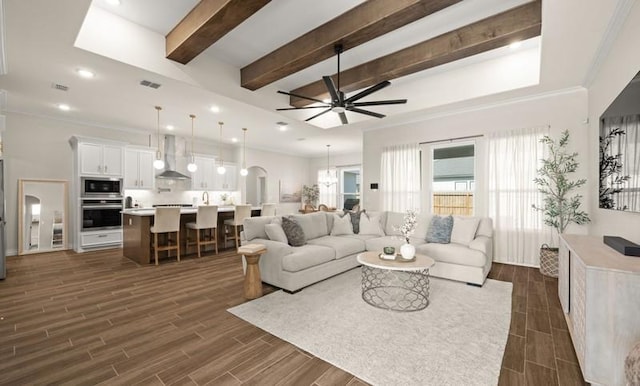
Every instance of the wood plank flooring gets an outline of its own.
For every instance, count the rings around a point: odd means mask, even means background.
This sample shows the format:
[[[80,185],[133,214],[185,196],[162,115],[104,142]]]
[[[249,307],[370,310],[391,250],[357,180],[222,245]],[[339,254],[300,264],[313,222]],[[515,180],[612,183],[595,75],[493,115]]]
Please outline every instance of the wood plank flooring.
[[[170,259],[158,266],[140,266],[124,257],[119,249],[80,254],[61,252],[20,257],[12,256],[7,259],[7,279],[0,281],[0,385],[36,384],[183,385],[361,385],[365,383],[353,376],[227,313],[225,309],[244,302],[241,260],[233,250],[199,258],[187,257],[178,263]],[[534,269],[495,264],[490,277],[514,282],[512,322],[500,378],[500,385],[563,385],[584,384],[557,299],[557,281],[542,276]],[[264,293],[272,292],[274,288],[265,285]]]

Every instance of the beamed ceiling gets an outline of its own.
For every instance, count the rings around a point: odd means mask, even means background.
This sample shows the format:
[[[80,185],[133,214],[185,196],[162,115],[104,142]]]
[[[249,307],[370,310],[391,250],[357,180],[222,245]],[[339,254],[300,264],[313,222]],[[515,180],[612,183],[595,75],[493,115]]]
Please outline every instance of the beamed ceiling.
[[[458,3],[463,0],[370,0],[362,3],[241,68],[241,86],[250,90],[256,90],[334,56],[334,46],[339,43],[346,51]],[[372,86],[382,81],[395,79],[534,37],[540,35],[542,22],[541,1],[536,0],[421,42],[348,69],[342,69],[340,77],[340,91],[349,92]],[[184,64],[188,63],[271,1],[269,0],[202,0],[166,35],[166,57]],[[325,84],[320,78],[315,82],[303,85],[289,92],[320,100],[329,97]],[[298,107],[306,106],[314,102],[292,96],[290,100],[291,106]],[[337,74],[332,74],[334,82],[338,83]]]
[[[194,113],[196,143],[216,143],[221,140],[217,122],[224,121],[223,142],[234,147],[243,135],[242,127],[248,128],[246,147],[309,157],[324,157],[329,143],[333,154],[355,154],[362,150],[364,130],[390,129],[440,116],[584,87],[589,75],[597,71],[599,60],[617,26],[624,22],[627,0],[426,0],[122,0],[118,8],[103,0],[4,0],[3,16],[7,74],[0,75],[0,105],[6,100],[5,111],[121,131],[126,141],[132,131],[145,137],[156,136],[156,105],[163,106],[160,129],[186,139],[191,135],[189,115]],[[328,92],[322,76],[337,78],[336,44],[342,44],[339,90],[350,99],[388,80],[392,84],[356,102],[386,118],[378,119],[347,109],[348,124],[341,124],[341,114],[328,113],[308,121],[318,110],[277,110],[292,107],[319,108],[320,103],[306,106],[307,101],[283,95],[278,91],[324,100]],[[89,80],[79,78],[76,69],[91,69],[96,76]],[[406,104],[372,105],[378,101],[408,99]],[[143,79],[162,86],[156,89],[140,86]],[[57,109],[60,102],[70,105],[68,112]],[[507,47],[511,42],[522,40],[521,48]],[[52,87],[52,83],[68,86],[67,92]],[[280,131],[276,122],[286,122],[288,130]]]

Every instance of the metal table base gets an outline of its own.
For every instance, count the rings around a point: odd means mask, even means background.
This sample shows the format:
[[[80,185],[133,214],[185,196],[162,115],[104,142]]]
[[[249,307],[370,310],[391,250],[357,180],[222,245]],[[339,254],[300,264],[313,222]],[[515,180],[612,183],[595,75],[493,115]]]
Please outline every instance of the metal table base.
[[[403,312],[423,310],[429,305],[429,269],[409,271],[382,269],[364,265],[362,267],[362,299],[369,304],[378,308]]]

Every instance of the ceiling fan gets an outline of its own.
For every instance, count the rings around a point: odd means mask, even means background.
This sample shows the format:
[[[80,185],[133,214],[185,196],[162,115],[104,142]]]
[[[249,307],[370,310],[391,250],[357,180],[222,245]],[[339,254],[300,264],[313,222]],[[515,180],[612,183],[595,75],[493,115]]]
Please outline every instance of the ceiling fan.
[[[350,97],[346,98],[344,92],[340,91],[340,55],[344,48],[341,44],[336,44],[334,48],[337,55],[337,88],[331,76],[323,76],[322,78],[331,97],[331,102],[326,102],[322,100],[282,91],[278,91],[278,93],[321,103],[321,105],[308,106],[302,107],[279,108],[277,111],[308,109],[324,108],[325,110],[305,120],[309,121],[326,113],[331,111],[337,113],[340,117],[342,124],[349,124],[346,116],[345,111],[349,111],[384,119],[385,115],[371,111],[362,109],[359,107],[400,104],[405,104],[408,99],[384,100],[380,101],[356,102],[365,97],[390,85],[390,81],[383,81],[360,92]]]

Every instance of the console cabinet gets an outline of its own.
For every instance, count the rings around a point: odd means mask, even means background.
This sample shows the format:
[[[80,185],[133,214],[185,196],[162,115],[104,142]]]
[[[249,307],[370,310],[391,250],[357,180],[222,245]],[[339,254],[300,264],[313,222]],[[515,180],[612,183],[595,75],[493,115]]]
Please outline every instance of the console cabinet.
[[[604,244],[601,237],[577,235],[562,235],[559,254],[559,263],[558,292],[576,354],[585,380],[593,384],[610,385],[625,385],[624,360],[634,345],[640,341],[640,258],[623,255]]]

